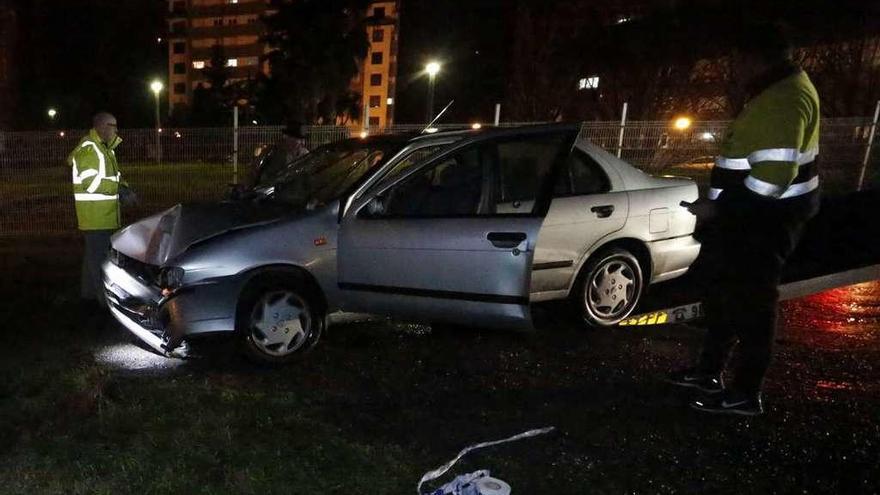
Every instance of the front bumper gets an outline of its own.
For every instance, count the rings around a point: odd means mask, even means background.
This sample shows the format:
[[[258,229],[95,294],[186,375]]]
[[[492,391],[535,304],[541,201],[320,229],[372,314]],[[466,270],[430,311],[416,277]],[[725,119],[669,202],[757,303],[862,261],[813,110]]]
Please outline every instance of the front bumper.
[[[185,338],[198,334],[204,334],[233,331],[235,306],[237,298],[237,283],[233,281],[207,283],[181,290],[168,297],[162,297],[158,288],[146,282],[136,274],[132,274],[108,260],[103,266],[105,296],[111,313],[124,327],[154,350],[164,355],[179,355],[185,347]]]
[[[105,298],[111,313],[124,327],[150,347],[161,354],[168,356],[180,345],[182,339],[174,339],[167,330],[167,317],[163,314],[162,305],[163,299],[157,289],[147,285],[137,278],[111,262],[107,261],[103,264]]]

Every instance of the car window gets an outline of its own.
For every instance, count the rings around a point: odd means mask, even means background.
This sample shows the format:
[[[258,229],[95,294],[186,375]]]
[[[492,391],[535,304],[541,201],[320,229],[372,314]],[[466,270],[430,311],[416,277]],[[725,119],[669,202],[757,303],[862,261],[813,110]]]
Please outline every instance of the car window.
[[[498,169],[498,193],[495,198],[495,212],[509,214],[529,214],[533,212],[537,198],[546,179],[551,172],[554,164],[562,151],[562,147],[567,141],[567,134],[551,134],[501,142],[497,143]]]
[[[472,147],[462,152],[450,156],[431,166],[416,173],[384,194],[385,205],[382,214],[389,216],[418,217],[435,217],[469,215],[477,215],[483,190],[483,164],[481,160],[481,148]]]
[[[557,180],[554,190],[555,197],[564,196],[598,194],[610,191],[610,181],[602,168],[592,157],[580,150],[576,150],[567,158],[566,163]]]
[[[539,194],[556,161],[568,143],[568,134],[558,133],[500,139],[475,144],[429,165],[388,190],[362,212],[362,216],[373,217],[391,216],[398,217],[437,217],[506,214],[533,214]]]
[[[413,151],[408,155],[404,157],[384,176],[382,180],[386,181],[395,177],[407,170],[414,165],[421,163],[448,146],[448,145],[441,145],[429,146],[417,149]]]

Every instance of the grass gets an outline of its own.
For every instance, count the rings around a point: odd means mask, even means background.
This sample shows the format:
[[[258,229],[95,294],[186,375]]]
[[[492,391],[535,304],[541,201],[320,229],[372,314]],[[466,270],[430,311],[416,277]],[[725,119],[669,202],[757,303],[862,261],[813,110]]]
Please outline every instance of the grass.
[[[8,171],[0,173],[0,233],[8,236],[37,233],[62,233],[75,231],[76,223],[69,172],[68,168],[60,166],[23,173]],[[214,201],[222,198],[233,178],[231,164],[213,163],[177,163],[160,165],[148,163],[122,163],[121,168],[123,177],[137,194],[141,202],[137,208],[124,208],[125,222],[130,222],[169,207],[179,202],[192,201]],[[240,170],[241,178],[248,170],[244,165]]]
[[[879,356],[877,322],[861,334],[858,346],[843,333],[822,333],[823,345],[813,345],[809,331],[788,325],[767,392],[771,416],[750,421],[699,416],[683,406],[689,396],[675,392],[657,378],[685,361],[700,340],[700,331],[689,327],[665,327],[623,332],[583,332],[560,320],[558,308],[546,312],[542,333],[511,333],[453,330],[433,331],[421,326],[387,322],[352,322],[332,327],[305,362],[282,369],[260,369],[222,352],[172,368],[133,369],[96,358],[103,348],[127,348],[125,332],[80,313],[73,302],[78,253],[59,254],[64,245],[46,246],[44,252],[0,244],[1,271],[22,277],[0,282],[0,312],[6,316],[0,338],[0,485],[3,493],[140,493],[284,493],[293,494],[412,493],[421,474],[447,461],[466,445],[548,425],[559,428],[554,434],[471,454],[451,472],[460,473],[486,468],[512,485],[516,493],[787,493],[871,493],[880,481],[876,467],[880,430],[876,421],[880,381],[873,365]],[[821,380],[844,388],[810,388]],[[8,256],[18,248],[31,253],[31,258]]]

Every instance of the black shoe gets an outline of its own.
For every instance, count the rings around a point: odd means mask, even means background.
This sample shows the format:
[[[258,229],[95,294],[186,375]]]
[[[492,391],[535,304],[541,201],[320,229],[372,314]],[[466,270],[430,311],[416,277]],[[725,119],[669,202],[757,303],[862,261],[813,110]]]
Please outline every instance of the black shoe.
[[[716,394],[724,391],[724,384],[720,374],[708,374],[700,372],[695,368],[688,368],[672,373],[667,379],[668,382],[678,386],[696,389],[708,394]]]
[[[704,397],[695,400],[690,403],[690,407],[696,410],[710,413],[721,414],[727,414],[747,416],[757,416],[764,413],[762,401],[760,393],[753,395],[740,393],[728,390],[723,393]]]

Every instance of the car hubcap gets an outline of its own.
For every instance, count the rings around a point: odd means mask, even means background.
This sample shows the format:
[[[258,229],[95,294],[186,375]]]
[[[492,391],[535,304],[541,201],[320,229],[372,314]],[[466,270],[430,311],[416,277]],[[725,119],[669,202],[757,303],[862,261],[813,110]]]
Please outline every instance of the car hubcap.
[[[585,293],[585,301],[594,315],[604,320],[612,320],[621,316],[629,309],[629,305],[635,296],[636,284],[636,277],[633,269],[628,262],[617,260],[608,260],[597,268],[590,277],[589,284]]]
[[[251,336],[254,343],[261,351],[273,356],[285,356],[298,350],[306,341],[310,332],[312,324],[308,306],[304,300],[294,293],[289,291],[278,291],[265,294],[254,307],[251,317]]]

